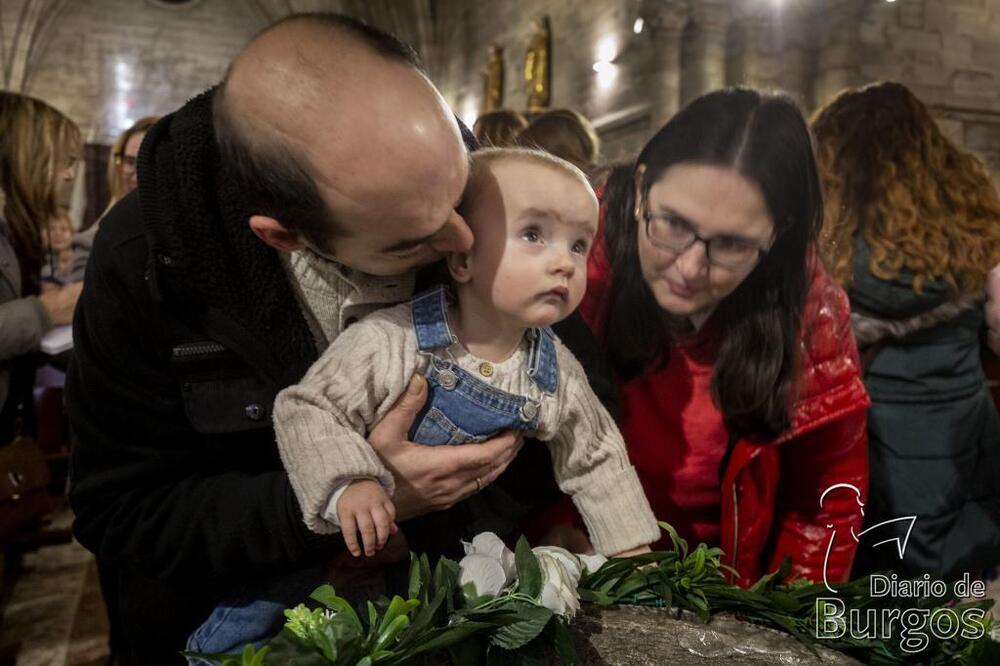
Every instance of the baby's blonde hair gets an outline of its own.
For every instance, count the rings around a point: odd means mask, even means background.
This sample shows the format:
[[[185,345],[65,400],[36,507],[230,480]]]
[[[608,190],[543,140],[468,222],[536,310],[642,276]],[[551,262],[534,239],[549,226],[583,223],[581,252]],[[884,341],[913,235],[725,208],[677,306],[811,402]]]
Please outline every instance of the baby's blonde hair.
[[[501,148],[484,148],[471,153],[471,170],[459,211],[463,216],[472,206],[481,192],[484,181],[490,170],[490,166],[501,161],[519,161],[548,167],[576,179],[591,195],[595,196],[589,180],[583,171],[568,161],[541,150],[517,147],[505,147]]]

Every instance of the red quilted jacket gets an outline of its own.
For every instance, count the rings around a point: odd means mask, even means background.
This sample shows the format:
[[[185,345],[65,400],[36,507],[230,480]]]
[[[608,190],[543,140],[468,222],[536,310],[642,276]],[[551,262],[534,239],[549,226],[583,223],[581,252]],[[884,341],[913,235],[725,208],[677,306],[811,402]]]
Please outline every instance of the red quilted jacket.
[[[815,261],[801,335],[802,364],[790,430],[771,443],[737,441],[724,472],[721,490],[720,545],[726,553],[725,562],[740,572],[738,583],[748,587],[764,573],[775,570],[788,554],[792,559],[792,576],[822,581],[825,555],[830,547],[827,574],[829,582],[847,580],[857,545],[849,529],[859,532],[863,528],[859,504],[867,495],[868,473],[866,410],[870,403],[862,382],[858,354],[851,330],[849,304],[844,292]],[[643,465],[663,464],[663,451],[655,451],[655,443],[679,432],[682,404],[675,408],[645,410],[640,423],[622,422],[627,441],[640,429],[656,428],[645,439],[645,451],[651,451],[649,441],[655,442],[651,454],[630,445],[630,456],[643,477]],[[588,273],[588,293],[580,311],[599,335],[599,318],[611,272],[602,246],[594,248]],[[674,374],[668,382],[654,372],[642,377],[643,389],[663,395],[667,405],[671,396],[685,399]],[[705,417],[722,420],[711,400],[702,399],[695,416],[705,411],[715,411]],[[830,492],[820,507],[820,497],[825,489],[836,484],[849,484],[860,490],[861,498],[847,487]],[[652,486],[645,478],[644,483],[655,512],[659,488]]]

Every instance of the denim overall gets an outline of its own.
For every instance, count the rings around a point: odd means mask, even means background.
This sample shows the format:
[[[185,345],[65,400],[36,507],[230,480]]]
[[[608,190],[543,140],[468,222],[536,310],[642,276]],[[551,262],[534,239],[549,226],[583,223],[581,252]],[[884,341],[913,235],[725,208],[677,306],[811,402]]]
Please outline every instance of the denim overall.
[[[411,313],[419,352],[431,356],[425,375],[428,385],[428,398],[409,433],[409,439],[417,443],[433,446],[481,442],[503,431],[512,429],[530,431],[537,429],[540,415],[540,400],[505,392],[492,386],[461,367],[450,358],[444,358],[435,353],[446,350],[458,340],[452,336],[447,323],[446,287],[440,286],[419,295],[411,303]],[[553,394],[558,386],[559,372],[553,332],[548,327],[528,329],[530,344],[526,372],[543,394]],[[484,362],[483,367],[488,373],[493,366]]]

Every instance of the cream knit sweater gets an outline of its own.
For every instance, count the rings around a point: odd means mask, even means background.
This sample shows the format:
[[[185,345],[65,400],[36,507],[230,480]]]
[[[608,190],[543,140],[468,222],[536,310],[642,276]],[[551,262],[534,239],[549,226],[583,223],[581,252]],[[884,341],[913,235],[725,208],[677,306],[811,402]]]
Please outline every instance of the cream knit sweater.
[[[368,477],[378,479],[391,495],[395,481],[366,440],[367,434],[405,390],[413,374],[425,370],[430,358],[418,352],[409,303],[377,311],[340,333],[299,384],[283,390],[276,399],[274,417],[280,453],[310,529],[324,534],[338,529],[322,518],[332,492],[349,479]],[[531,434],[549,445],[559,487],[572,497],[586,524],[595,548],[603,554],[611,554],[655,541],[660,533],[635,471],[629,461],[618,429],[590,388],[581,365],[558,339],[556,345],[560,376],[556,394],[543,396],[526,372],[527,340],[507,360],[494,364],[489,378],[478,372],[483,362],[456,343],[449,351],[460,366],[500,390],[541,399],[539,429]]]

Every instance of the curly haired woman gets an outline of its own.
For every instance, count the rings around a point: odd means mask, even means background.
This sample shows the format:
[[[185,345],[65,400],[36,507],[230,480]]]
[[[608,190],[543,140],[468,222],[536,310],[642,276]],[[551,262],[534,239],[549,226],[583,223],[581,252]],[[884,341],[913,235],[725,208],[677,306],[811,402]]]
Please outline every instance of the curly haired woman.
[[[1000,199],[982,163],[947,140],[921,102],[900,83],[880,83],[842,93],[817,112],[812,122],[825,194],[823,246],[834,277],[849,291],[854,332],[868,366],[864,380],[873,403],[869,416],[870,498],[866,513],[867,525],[902,516],[917,516],[902,560],[889,548],[860,548],[856,573],[889,567],[908,577],[922,574],[950,578],[1000,562],[1000,420],[987,390],[980,360],[984,330],[982,299],[988,271],[1000,261]]]

